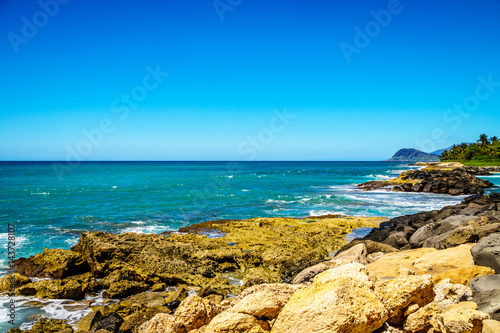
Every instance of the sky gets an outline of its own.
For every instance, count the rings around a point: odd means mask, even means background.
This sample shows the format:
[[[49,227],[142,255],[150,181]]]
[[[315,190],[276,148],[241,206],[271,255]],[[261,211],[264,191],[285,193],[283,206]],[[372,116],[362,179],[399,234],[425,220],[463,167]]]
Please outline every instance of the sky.
[[[0,160],[368,160],[388,158],[401,147],[432,151],[457,143],[475,141],[481,133],[500,136],[500,0],[463,1],[397,0],[386,1],[324,0],[294,1],[244,0],[123,1],[113,0],[47,0],[35,1],[1,0],[0,6]]]

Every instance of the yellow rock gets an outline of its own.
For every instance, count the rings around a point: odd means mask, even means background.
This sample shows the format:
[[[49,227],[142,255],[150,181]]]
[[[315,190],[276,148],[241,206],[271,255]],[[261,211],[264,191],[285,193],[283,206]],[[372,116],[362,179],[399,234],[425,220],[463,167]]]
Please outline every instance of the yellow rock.
[[[442,312],[442,310],[438,304],[432,302],[421,308],[408,316],[404,324],[404,330],[411,332],[416,332],[425,328],[431,326],[431,319]]]
[[[247,314],[262,320],[271,320],[277,317],[280,312],[295,292],[304,287],[300,285],[280,284],[264,284],[262,285],[258,285],[245,289],[241,295],[233,302],[233,306],[229,311],[231,312]]]
[[[137,333],[162,333],[166,332],[171,329],[174,322],[174,316],[168,314],[160,313],[155,315],[152,319],[144,323],[138,328]]]
[[[377,296],[370,278],[362,265],[358,264],[349,264],[337,268],[328,270],[316,276],[312,285],[295,293],[279,315],[272,328],[272,333],[307,332],[349,332],[354,333],[371,332],[382,326],[387,318],[387,310]]]
[[[252,316],[247,314],[227,312],[224,312],[214,318],[206,327],[204,333],[231,333],[235,332],[242,333],[264,333],[269,332],[269,325],[265,322],[257,320],[256,318]]]
[[[451,278],[451,283],[467,284],[475,277],[494,273],[491,269],[480,266],[475,266],[473,260],[470,250],[473,244],[464,244],[459,246],[442,250],[437,250],[433,248],[422,248],[390,253],[384,255],[376,261],[366,266],[369,271],[380,278],[393,278],[399,275],[405,269],[409,269],[414,271],[418,274],[430,274],[433,278],[435,283],[447,278]]]
[[[437,330],[446,333],[481,333],[483,326],[483,320],[489,319],[489,315],[483,312],[471,309],[471,302],[466,302],[466,304],[461,303],[450,306],[441,314],[437,315],[432,322],[432,326]]]
[[[483,321],[483,326],[482,333],[496,333],[500,332],[500,322],[495,320],[488,319]]]

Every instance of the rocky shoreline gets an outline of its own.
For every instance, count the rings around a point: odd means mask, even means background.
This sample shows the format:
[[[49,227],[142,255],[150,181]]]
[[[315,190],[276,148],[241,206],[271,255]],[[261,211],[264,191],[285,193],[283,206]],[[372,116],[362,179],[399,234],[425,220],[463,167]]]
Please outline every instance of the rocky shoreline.
[[[264,218],[205,222],[173,232],[157,235],[134,234],[82,233],[79,243],[70,250],[47,249],[42,253],[16,261],[16,273],[0,279],[0,291],[10,291],[14,281],[16,294],[55,299],[81,299],[86,295],[102,294],[105,299],[97,304],[87,300],[88,314],[76,323],[59,320],[39,319],[30,330],[11,329],[8,333],[188,333],[266,333],[305,332],[454,333],[500,332],[500,194],[467,196],[462,203],[438,210],[388,219],[338,216],[299,218]],[[353,230],[362,227],[373,228],[368,235],[345,244],[345,236]],[[445,178],[457,168],[431,165],[423,172],[435,171]],[[474,182],[473,171],[460,169],[459,174]],[[464,188],[469,190],[475,186],[468,183]]]
[[[489,181],[477,178],[477,176],[491,175],[491,172],[499,172],[500,168],[494,167],[466,167],[458,163],[418,163],[417,166],[426,166],[421,170],[410,170],[402,173],[396,178],[384,181],[375,181],[359,184],[357,188],[368,191],[382,189],[387,189],[400,192],[421,192],[443,194],[447,194],[455,196],[460,195],[483,194],[485,189],[493,187],[493,184]]]

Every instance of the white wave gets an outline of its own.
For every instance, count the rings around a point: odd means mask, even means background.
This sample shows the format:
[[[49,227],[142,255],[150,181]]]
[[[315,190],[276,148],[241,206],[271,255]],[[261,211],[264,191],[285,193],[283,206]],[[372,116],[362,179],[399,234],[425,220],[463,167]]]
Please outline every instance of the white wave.
[[[278,204],[287,204],[297,202],[295,201],[277,200],[273,199],[269,199],[265,202],[267,203]]]
[[[136,221],[131,221],[131,223],[139,225],[143,225],[147,222],[140,220]]]
[[[378,180],[388,180],[394,178],[394,177],[386,175],[375,175],[375,178]]]
[[[405,170],[399,169],[401,170],[390,170],[386,171],[386,173],[391,174],[398,175],[404,172],[408,171],[409,170]]]
[[[139,226],[135,227],[128,227],[123,229],[120,233],[130,233],[145,234],[149,234],[158,233],[166,231],[174,231],[171,228],[163,226]]]
[[[316,216],[333,215],[345,215],[343,212],[339,211],[321,210],[312,210],[310,211],[309,212],[309,216],[313,216],[312,217]]]
[[[250,191],[247,189],[242,189],[241,191],[246,192]]]
[[[46,196],[51,194],[48,192],[31,192],[32,195],[41,195]]]
[[[19,232],[16,232],[15,237],[15,244],[14,248],[17,250],[27,244],[29,244],[29,240],[26,236],[20,235],[19,236]],[[8,236],[9,238],[9,233],[0,233],[0,245],[6,250],[9,246],[9,241]]]
[[[64,241],[66,243],[70,246],[76,245],[78,243],[79,239],[78,237],[72,237],[74,238],[69,238]]]

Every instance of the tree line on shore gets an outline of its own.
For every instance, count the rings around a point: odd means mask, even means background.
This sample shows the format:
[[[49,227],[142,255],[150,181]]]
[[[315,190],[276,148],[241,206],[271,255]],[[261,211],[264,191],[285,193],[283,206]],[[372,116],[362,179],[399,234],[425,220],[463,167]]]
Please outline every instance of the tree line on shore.
[[[455,145],[443,152],[440,157],[441,161],[462,161],[493,162],[500,163],[500,141],[498,137],[494,136],[490,138],[485,134],[481,134],[478,140],[474,143],[463,143],[459,145]]]

